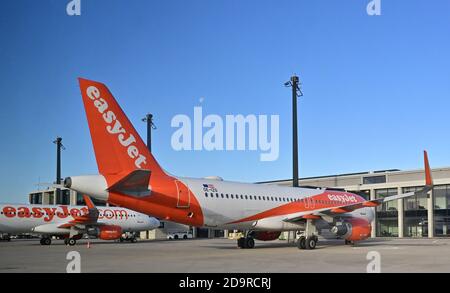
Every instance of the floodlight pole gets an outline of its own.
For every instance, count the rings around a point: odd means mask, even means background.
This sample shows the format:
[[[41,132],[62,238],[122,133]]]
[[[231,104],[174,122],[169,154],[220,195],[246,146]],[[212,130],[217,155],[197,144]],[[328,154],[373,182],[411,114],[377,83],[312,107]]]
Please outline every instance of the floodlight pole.
[[[298,128],[297,105],[297,98],[303,95],[300,89],[299,84],[299,76],[293,75],[289,81],[285,83],[285,86],[290,86],[292,89],[292,118],[293,140],[293,187],[298,187],[299,185],[298,157]]]
[[[57,151],[56,170],[56,184],[59,185],[61,184],[61,149],[65,147],[62,144],[62,139],[61,137],[57,137],[55,141],[52,142],[57,145]],[[55,200],[58,201],[60,197],[60,188],[56,188],[56,196]]]
[[[143,118],[142,121],[147,123],[147,147],[151,154],[152,150],[152,146],[151,148],[152,140],[152,129],[156,129],[156,128],[153,122],[153,115],[151,114],[147,114],[146,117]]]

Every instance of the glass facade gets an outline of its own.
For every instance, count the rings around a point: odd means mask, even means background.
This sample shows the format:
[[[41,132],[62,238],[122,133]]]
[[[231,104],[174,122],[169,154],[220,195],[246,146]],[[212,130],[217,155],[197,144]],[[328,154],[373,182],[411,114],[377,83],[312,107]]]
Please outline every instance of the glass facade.
[[[30,201],[29,199],[30,204],[42,204],[42,193],[32,193],[34,194],[30,194]]]
[[[447,237],[450,236],[450,185],[441,185],[439,186],[435,186],[433,190],[434,204],[433,203],[434,209],[434,228],[435,236]]]
[[[386,176],[384,175],[379,175],[375,176],[363,177],[363,184],[375,184],[386,183]]]
[[[55,204],[55,197],[54,192],[48,192],[50,193],[46,193],[48,198],[48,203],[52,205]]]
[[[376,208],[376,231],[377,237],[398,237],[398,201],[394,200],[383,204],[377,207]],[[399,192],[397,188],[388,188],[386,189],[379,189],[375,190],[375,196],[377,199],[395,195]]]
[[[427,208],[428,194],[422,194],[404,198],[404,237],[428,237],[428,215]],[[421,189],[424,187],[407,187],[403,189],[403,193],[413,192]]]
[[[56,204],[65,205],[70,205],[70,190],[66,190],[68,189],[64,190],[59,190],[59,194],[57,191],[56,194]]]

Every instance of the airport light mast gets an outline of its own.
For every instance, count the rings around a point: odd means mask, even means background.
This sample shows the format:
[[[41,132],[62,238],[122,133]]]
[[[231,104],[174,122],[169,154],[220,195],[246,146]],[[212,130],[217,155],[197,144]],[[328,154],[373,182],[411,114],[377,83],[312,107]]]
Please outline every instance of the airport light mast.
[[[146,117],[143,118],[142,121],[147,123],[147,147],[151,154],[152,150],[151,144],[152,142],[152,130],[155,130],[156,128],[155,124],[153,122],[153,115],[151,114],[147,114]]]
[[[298,130],[297,123],[298,125],[297,112],[297,98],[303,96],[303,94],[300,87],[301,85],[299,81],[299,76],[293,75],[290,80],[284,84],[287,87],[292,87],[292,114],[293,136],[293,187],[298,187],[299,185],[298,181],[299,177],[298,168]]]
[[[61,175],[61,150],[65,150],[65,148],[63,144],[62,143],[62,139],[61,137],[57,137],[55,141],[52,142],[57,145],[57,151],[56,170],[56,182],[54,182],[58,185],[60,185],[62,180]],[[56,190],[56,200],[57,202],[60,198],[60,190],[58,187]]]

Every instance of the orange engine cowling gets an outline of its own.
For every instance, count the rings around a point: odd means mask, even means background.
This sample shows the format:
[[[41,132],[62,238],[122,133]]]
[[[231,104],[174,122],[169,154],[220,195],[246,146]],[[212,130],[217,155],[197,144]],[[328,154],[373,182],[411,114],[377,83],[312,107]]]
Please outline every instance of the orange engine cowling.
[[[280,231],[253,231],[251,234],[251,236],[258,240],[265,241],[270,241],[278,239],[281,233]]]
[[[370,237],[371,233],[371,225],[369,221],[363,218],[350,218],[344,220],[344,221],[331,228],[331,232],[340,237],[350,241],[357,241],[364,240]]]
[[[120,238],[123,233],[122,228],[119,226],[109,225],[107,226],[99,226],[98,229],[98,233],[97,237],[102,240],[115,240]]]

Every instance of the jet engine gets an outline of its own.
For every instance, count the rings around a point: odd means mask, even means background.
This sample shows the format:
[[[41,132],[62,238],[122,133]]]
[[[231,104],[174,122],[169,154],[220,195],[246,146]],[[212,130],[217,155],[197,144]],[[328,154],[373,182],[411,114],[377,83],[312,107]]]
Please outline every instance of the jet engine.
[[[342,222],[338,223],[329,230],[337,236],[350,241],[357,241],[364,240],[370,237],[371,233],[371,226],[370,222],[365,219],[361,218],[351,218],[347,219],[344,219]]]
[[[87,234],[90,236],[96,237],[102,240],[113,240],[120,239],[120,238],[123,233],[122,229],[120,226],[108,225],[104,225],[106,226],[101,226],[90,228],[88,229]]]
[[[278,239],[281,233],[280,231],[253,231],[251,234],[252,237],[258,240],[265,241],[270,241]]]
[[[101,175],[90,175],[86,176],[77,176],[69,177],[65,178],[64,183],[64,187],[77,191],[84,194],[88,194],[93,197],[100,200],[107,201],[109,196],[109,192],[107,190],[108,186],[105,177]]]

